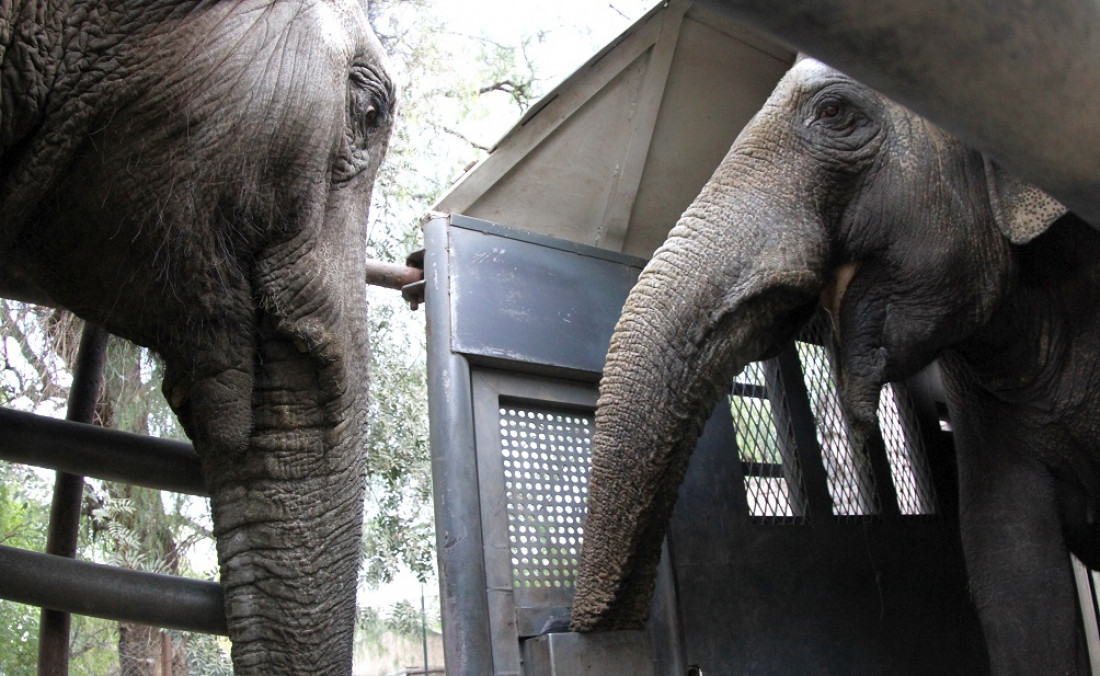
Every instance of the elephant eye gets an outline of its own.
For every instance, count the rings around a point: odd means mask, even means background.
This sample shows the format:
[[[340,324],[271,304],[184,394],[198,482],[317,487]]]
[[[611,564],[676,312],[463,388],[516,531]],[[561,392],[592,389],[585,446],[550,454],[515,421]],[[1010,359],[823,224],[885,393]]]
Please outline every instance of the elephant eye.
[[[357,174],[369,164],[371,160],[384,145],[388,136],[387,129],[393,112],[394,86],[381,70],[364,65],[354,65],[348,73],[344,147],[334,166],[334,175],[340,180],[345,180]]]
[[[853,133],[867,122],[867,117],[860,107],[846,100],[829,97],[819,102],[814,108],[814,112],[810,124],[818,127],[829,136],[846,135]]]
[[[353,67],[349,74],[349,87],[352,106],[351,115],[359,120],[360,124],[368,130],[376,129],[389,113],[392,96],[392,86],[386,78],[380,76],[376,71],[364,66]]]
[[[835,100],[825,100],[818,105],[815,117],[816,121],[826,123],[833,127],[843,127],[849,125],[856,117],[855,112],[851,106],[844,102]]]

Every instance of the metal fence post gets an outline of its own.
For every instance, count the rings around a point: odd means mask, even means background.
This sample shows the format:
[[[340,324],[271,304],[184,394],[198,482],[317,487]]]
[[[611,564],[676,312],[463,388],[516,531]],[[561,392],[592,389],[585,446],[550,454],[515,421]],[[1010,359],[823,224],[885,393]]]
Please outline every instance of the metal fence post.
[[[102,379],[109,333],[96,325],[86,324],[82,333],[67,410],[67,419],[76,422],[92,423]],[[58,471],[55,482],[46,550],[50,554],[75,558],[79,528],[79,520],[84,484],[84,478]],[[71,615],[43,607],[39,632],[38,676],[68,676],[69,640]]]

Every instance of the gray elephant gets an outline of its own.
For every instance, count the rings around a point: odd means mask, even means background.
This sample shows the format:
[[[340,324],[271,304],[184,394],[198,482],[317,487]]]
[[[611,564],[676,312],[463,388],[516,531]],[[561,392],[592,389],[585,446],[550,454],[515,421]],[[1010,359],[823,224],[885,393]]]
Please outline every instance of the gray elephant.
[[[660,545],[694,443],[706,418],[745,363],[772,356],[822,304],[833,318],[841,397],[858,432],[873,425],[882,384],[906,378],[939,357],[947,387],[959,468],[961,533],[971,585],[995,674],[1087,674],[1067,549],[1095,568],[1100,562],[1095,521],[1100,487],[1100,234],[1041,191],[1004,173],[986,158],[920,117],[816,61],[798,62],[737,140],[724,161],[643,272],[628,299],[611,342],[597,410],[586,534],[576,586],[572,627],[582,631],[638,626],[645,621]]]
[[[0,5],[0,286],[8,295],[60,305],[162,355],[167,365],[164,391],[198,450],[209,489],[236,674],[350,673],[363,488],[366,405],[365,265],[366,221],[373,182],[390,135],[395,91],[382,66],[382,48],[368,25],[365,4],[354,0],[247,0],[243,2],[38,0]]]

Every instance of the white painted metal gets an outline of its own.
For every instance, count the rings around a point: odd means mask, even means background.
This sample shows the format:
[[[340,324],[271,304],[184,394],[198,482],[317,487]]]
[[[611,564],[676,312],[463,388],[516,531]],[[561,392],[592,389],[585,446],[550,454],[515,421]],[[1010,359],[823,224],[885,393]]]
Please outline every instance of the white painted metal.
[[[742,127],[755,113],[794,58],[793,53],[736,25],[721,8],[699,0],[673,0],[656,8],[544,98],[500,142],[487,159],[467,173],[435,207],[437,211],[467,215],[521,229],[648,258],[717,166]]]

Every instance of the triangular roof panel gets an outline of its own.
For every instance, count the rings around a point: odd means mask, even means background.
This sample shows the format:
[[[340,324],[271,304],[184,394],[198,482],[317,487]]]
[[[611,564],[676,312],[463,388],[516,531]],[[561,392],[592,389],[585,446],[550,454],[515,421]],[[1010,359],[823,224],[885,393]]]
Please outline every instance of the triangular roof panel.
[[[652,253],[716,167],[743,126],[759,108],[794,59],[795,54],[735,24],[720,7],[705,0],[671,0],[655,8],[540,101],[505,135],[486,159],[468,172],[435,207],[437,211],[467,215],[525,230],[644,257]]]

